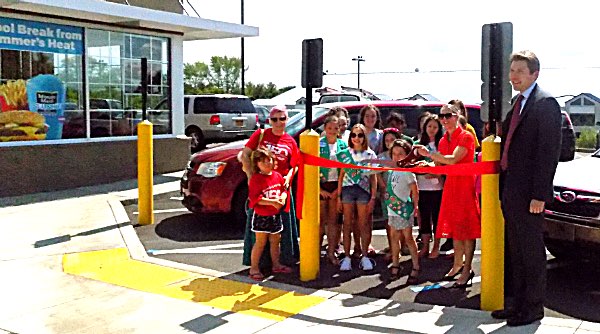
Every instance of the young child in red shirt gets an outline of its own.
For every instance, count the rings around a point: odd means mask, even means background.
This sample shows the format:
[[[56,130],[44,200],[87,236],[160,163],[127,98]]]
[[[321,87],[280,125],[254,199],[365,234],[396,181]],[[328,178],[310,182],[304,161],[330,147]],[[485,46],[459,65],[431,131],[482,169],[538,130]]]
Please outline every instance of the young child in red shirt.
[[[251,230],[255,232],[256,240],[251,253],[251,267],[249,273],[249,277],[256,281],[262,281],[264,277],[259,268],[259,262],[267,241],[270,243],[270,253],[272,261],[272,269],[273,273],[290,273],[292,269],[280,263],[280,249],[279,245],[281,236],[280,233],[283,229],[280,213],[281,209],[288,210],[285,206],[288,195],[284,185],[284,180],[281,174],[274,170],[274,155],[268,149],[261,147],[252,152],[252,163],[253,173],[249,183],[249,206],[255,210],[251,220]]]

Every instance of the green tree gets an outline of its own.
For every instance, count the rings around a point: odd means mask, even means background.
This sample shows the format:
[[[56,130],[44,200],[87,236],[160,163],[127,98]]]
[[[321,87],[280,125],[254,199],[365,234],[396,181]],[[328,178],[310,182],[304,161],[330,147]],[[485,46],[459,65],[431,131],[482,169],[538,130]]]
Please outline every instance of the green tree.
[[[184,94],[221,93],[239,94],[241,91],[241,60],[235,57],[219,56],[213,56],[209,65],[202,62],[184,64]],[[245,86],[245,94],[252,99],[267,98],[271,98],[291,89],[295,86],[290,86],[279,89],[271,82],[267,84],[255,84],[248,82]]]
[[[196,94],[201,93],[209,86],[210,76],[210,71],[209,66],[202,62],[197,62],[192,64],[184,63],[184,92],[187,94]]]
[[[224,93],[239,93],[240,90],[241,62],[239,58],[233,57],[230,58],[226,56],[222,57],[216,56],[211,57],[210,71],[211,83],[215,86],[223,89]]]

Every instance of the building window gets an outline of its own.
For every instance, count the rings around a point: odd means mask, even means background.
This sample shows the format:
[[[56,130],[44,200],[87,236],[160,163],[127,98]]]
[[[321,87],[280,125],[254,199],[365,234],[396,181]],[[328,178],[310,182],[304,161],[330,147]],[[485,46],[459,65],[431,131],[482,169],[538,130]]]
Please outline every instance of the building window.
[[[142,119],[141,68],[141,57],[148,58],[148,88],[147,119],[154,124],[154,134],[167,134],[172,132],[169,96],[169,38],[159,37],[42,22],[0,17],[0,142],[13,141],[48,140],[95,137],[125,136],[135,135],[137,125]],[[85,86],[89,94],[89,101],[85,101]],[[89,104],[89,113],[85,110]]]
[[[70,132],[71,118],[76,120],[83,115],[83,81],[82,76],[83,28],[42,22],[0,17],[0,105],[2,113],[0,117],[0,142],[12,141],[53,140],[85,136],[83,132]]]
[[[122,136],[135,135],[137,124],[142,120],[141,58],[147,58],[148,62],[147,80],[148,84],[148,101],[147,105],[148,119],[154,125],[153,129],[155,134],[165,134],[171,132],[171,116],[168,103],[160,103],[168,99],[170,91],[168,77],[168,39],[166,38],[94,29],[86,29],[87,46],[86,55],[90,102],[90,125],[92,137]]]
[[[594,106],[595,104],[594,102],[586,98],[584,98],[583,101],[583,105],[588,106]]]
[[[574,126],[594,126],[595,120],[595,114],[589,114],[571,113],[570,116],[572,122]]]

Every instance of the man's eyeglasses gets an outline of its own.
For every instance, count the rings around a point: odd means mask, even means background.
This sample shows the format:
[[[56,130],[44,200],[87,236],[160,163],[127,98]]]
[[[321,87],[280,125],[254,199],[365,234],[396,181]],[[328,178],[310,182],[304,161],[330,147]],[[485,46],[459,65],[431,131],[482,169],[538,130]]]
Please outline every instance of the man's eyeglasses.
[[[454,116],[456,116],[456,114],[454,113],[440,113],[439,116],[440,119],[449,119]]]
[[[350,138],[356,138],[354,137],[363,138],[366,136],[362,133],[351,133],[350,136]]]
[[[279,121],[283,122],[287,120],[287,117],[285,116],[281,116],[283,117],[270,117],[270,121],[275,122]]]

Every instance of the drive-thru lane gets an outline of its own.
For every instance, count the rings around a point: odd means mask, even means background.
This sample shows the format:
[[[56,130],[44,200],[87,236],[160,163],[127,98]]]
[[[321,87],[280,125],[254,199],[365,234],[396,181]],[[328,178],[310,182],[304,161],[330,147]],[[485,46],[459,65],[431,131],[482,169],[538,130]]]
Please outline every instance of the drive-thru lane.
[[[248,274],[248,267],[241,264],[243,244],[243,227],[235,225],[228,215],[197,215],[189,212],[182,207],[178,191],[156,196],[154,205],[156,224],[147,226],[137,226],[137,205],[133,204],[125,207],[138,235],[148,254],[155,257],[227,273]],[[421,275],[417,285],[409,286],[405,283],[411,267],[409,256],[402,256],[403,275],[398,281],[390,281],[386,263],[382,254],[375,255],[376,266],[372,272],[364,272],[358,268],[358,261],[353,261],[353,270],[349,272],[342,272],[325,261],[321,261],[318,280],[306,282],[300,281],[297,266],[292,274],[272,276],[267,279],[304,287],[399,301],[479,309],[480,277],[476,276],[472,287],[463,290],[447,288],[449,284],[438,280],[450,269],[452,262],[451,254],[441,256],[437,259],[423,259]],[[549,257],[546,314],[550,316],[600,321],[600,300],[598,296],[600,284],[589,278],[598,276],[599,272],[595,267],[572,263],[561,263]],[[376,223],[373,234],[373,246],[380,250],[386,247],[387,241],[384,227]],[[480,274],[480,251],[477,247],[474,263],[475,273]]]

